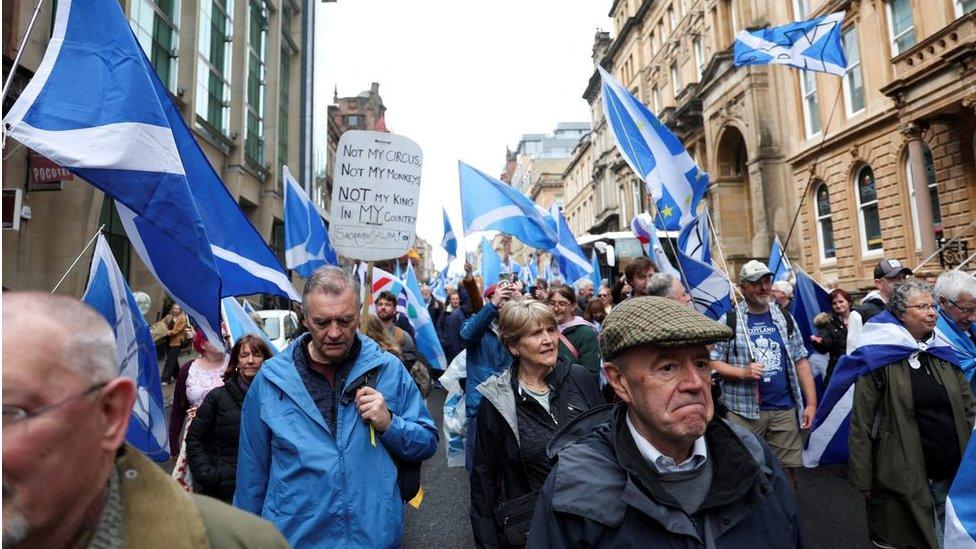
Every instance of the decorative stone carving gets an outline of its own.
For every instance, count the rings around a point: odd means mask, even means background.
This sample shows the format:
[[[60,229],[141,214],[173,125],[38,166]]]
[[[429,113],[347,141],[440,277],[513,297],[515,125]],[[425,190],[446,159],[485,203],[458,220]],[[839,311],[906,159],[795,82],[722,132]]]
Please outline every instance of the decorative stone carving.
[[[963,107],[968,108],[972,110],[975,115],[976,113],[976,89],[974,89],[962,99],[961,103]]]
[[[899,132],[903,134],[909,141],[918,139],[922,139],[922,136],[929,127],[924,122],[918,121],[909,121],[902,123],[899,127]]]

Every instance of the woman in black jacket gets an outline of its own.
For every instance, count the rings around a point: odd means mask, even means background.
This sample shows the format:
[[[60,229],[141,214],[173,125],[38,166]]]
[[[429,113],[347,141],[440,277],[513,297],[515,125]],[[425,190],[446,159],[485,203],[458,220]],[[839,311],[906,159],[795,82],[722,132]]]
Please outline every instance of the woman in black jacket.
[[[224,375],[224,385],[209,392],[198,409],[188,431],[186,439],[188,461],[192,475],[195,490],[202,494],[214,497],[230,503],[235,493],[241,408],[249,385],[265,360],[272,356],[267,344],[259,337],[249,334],[238,340],[232,349],[227,369]]]
[[[527,299],[506,303],[500,314],[499,337],[514,359],[510,368],[480,384],[477,388],[484,398],[478,411],[472,470],[470,475],[471,497],[470,513],[475,541],[479,547],[516,547],[524,545],[536,498],[553,464],[546,455],[546,446],[560,428],[587,410],[603,403],[595,377],[582,366],[558,360],[558,339],[556,319],[551,309],[538,300]]]
[[[845,290],[838,288],[830,291],[829,298],[833,312],[824,320],[819,314],[815,321],[815,325],[818,329],[818,334],[809,336],[814,347],[818,352],[829,354],[829,360],[823,383],[825,389],[840,357],[846,353],[848,330],[848,323],[853,301],[851,295]]]

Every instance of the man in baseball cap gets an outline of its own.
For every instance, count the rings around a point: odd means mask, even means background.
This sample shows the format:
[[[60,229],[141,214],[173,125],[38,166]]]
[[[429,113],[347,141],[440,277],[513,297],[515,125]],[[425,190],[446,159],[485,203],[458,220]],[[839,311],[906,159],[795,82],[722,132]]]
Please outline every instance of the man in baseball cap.
[[[709,344],[732,338],[731,330],[672,300],[659,297],[639,297],[625,301],[612,310],[604,324],[600,343],[605,362],[603,371],[620,401],[611,411],[608,420],[580,440],[559,451],[559,458],[540,493],[526,547],[627,546],[717,545],[717,538],[729,545],[783,547],[802,546],[797,506],[786,476],[765,444],[748,430],[714,416],[710,392]]]
[[[860,314],[862,323],[866,323],[875,315],[885,310],[889,293],[893,287],[913,274],[913,271],[905,266],[898,259],[883,258],[874,269],[874,282],[877,289],[868,293],[857,308],[857,312]]]

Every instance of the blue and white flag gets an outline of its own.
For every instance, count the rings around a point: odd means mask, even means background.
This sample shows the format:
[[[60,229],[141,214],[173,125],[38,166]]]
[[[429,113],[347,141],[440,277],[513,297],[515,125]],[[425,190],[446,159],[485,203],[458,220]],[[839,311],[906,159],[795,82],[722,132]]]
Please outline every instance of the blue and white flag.
[[[407,316],[414,329],[417,349],[424,357],[427,363],[434,368],[442,371],[447,368],[447,360],[433,322],[425,305],[422,297],[421,288],[411,263],[408,262],[405,275],[405,282],[408,298],[408,312]]]
[[[666,254],[657,234],[657,230],[650,215],[650,214],[643,212],[633,218],[631,225],[632,231],[644,247],[646,253],[656,265],[659,271],[670,275],[680,280],[684,280],[680,273],[673,265],[671,261]]]
[[[446,303],[448,300],[448,296],[446,292],[446,284],[445,277],[443,272],[439,272],[431,287],[431,292],[433,296],[442,302]]]
[[[972,381],[976,375],[976,339],[970,336],[971,333],[976,334],[976,326],[971,326],[969,333],[961,326],[946,314],[944,310],[940,310],[937,321],[937,327],[943,334],[955,350],[960,360],[960,367],[966,376],[967,380]]]
[[[287,166],[283,166],[284,200],[285,256],[286,268],[296,270],[301,277],[308,279],[316,269],[328,265],[338,265],[338,260],[329,240],[327,227],[320,213],[305,191],[292,176]]]
[[[51,41],[36,74],[4,118],[7,134],[93,184],[115,200],[121,221],[137,254],[162,285],[207,334],[212,341],[220,342],[219,302],[222,296],[267,293],[299,299],[276,257],[244,215],[207,160],[135,38],[118,2],[111,0],[89,0],[85,2],[58,1]]]
[[[793,66],[798,68],[844,76],[847,68],[847,59],[843,48],[841,31],[845,12],[836,12],[825,16],[775,27],[766,28],[754,31],[740,30],[735,37],[733,56],[735,66],[768,64],[772,63]]]
[[[543,277],[546,281],[546,282],[551,284],[555,277],[552,269],[552,265],[551,261],[547,261],[544,268]]]
[[[945,515],[944,548],[956,549],[976,549],[976,431],[971,436],[958,470],[946,500]]]
[[[646,184],[660,214],[656,225],[663,230],[679,230],[695,216],[698,204],[708,187],[708,177],[698,166],[682,145],[681,141],[645,106],[615,79],[601,67],[597,67],[602,78],[602,94],[606,119],[619,149],[629,166]]]
[[[693,300],[696,310],[714,320],[718,319],[732,307],[730,291],[731,287],[729,280],[711,261],[706,263],[687,255],[679,246],[677,253],[677,257],[684,282]],[[679,236],[679,242],[684,234],[686,242],[690,237],[685,233],[695,230],[694,224],[688,224]]]
[[[222,299],[221,304],[222,315],[224,319],[227,331],[231,339],[231,345],[236,344],[240,339],[246,335],[254,335],[260,337],[265,343],[273,354],[279,350],[268,337],[264,330],[258,326],[236,299],[232,297],[227,297]]]
[[[446,210],[442,209],[444,226],[444,231],[441,246],[448,254],[448,264],[457,256],[457,239]]]
[[[809,337],[818,334],[819,330],[814,323],[814,319],[819,313],[831,313],[829,294],[806,273],[801,269],[796,272],[793,298],[790,304],[790,312],[794,319],[808,353],[808,360],[816,384],[818,401],[825,389],[823,382],[829,362],[829,354],[816,351]]]
[[[395,258],[394,262],[395,260],[394,276],[398,279],[403,280],[404,276],[400,266],[399,260]]]
[[[157,462],[166,462],[170,457],[168,441],[167,418],[161,387],[156,350],[149,328],[118,266],[105,238],[100,234],[97,239],[87,286],[82,300],[99,312],[113,329],[116,341],[116,354],[120,375],[131,379],[136,383],[137,393],[125,440]]]
[[[502,271],[502,266],[501,261],[490,242],[486,238],[482,238],[481,247],[481,272],[484,289],[497,282]]]
[[[592,271],[592,267],[579,246],[566,221],[558,204],[552,204],[551,215],[557,229],[558,242],[553,253],[556,258],[560,273],[567,284],[573,285],[579,280],[587,277]]]
[[[463,233],[467,235],[479,231],[496,230],[514,237],[528,246],[544,250],[550,250],[556,247],[558,240],[555,226],[548,212],[537,205],[533,201],[511,186],[492,177],[460,161],[459,172]]]
[[[700,262],[707,264],[711,264],[712,258],[710,248],[710,231],[708,218],[707,214],[703,213],[694,218],[688,225],[683,228],[678,237],[678,247],[687,256]]]
[[[256,310],[250,302],[249,300],[245,299],[242,302],[242,307],[245,312],[249,315],[256,312]]]
[[[602,282],[601,270],[596,248],[594,247],[591,251],[591,265],[592,271],[590,275],[591,280],[595,288],[600,289]]]
[[[773,281],[789,281],[793,276],[793,269],[791,264],[783,249],[780,241],[778,235],[776,235],[772,244],[769,257],[768,265],[773,274]]]
[[[889,311],[883,311],[866,323],[857,339],[853,353],[842,356],[836,365],[822,399],[819,403],[816,416],[803,455],[804,464],[808,467],[815,467],[820,464],[847,463],[849,455],[848,439],[850,424],[850,415],[854,398],[855,382],[863,375],[920,352],[925,352],[956,365],[960,362],[949,342],[937,327],[929,341],[923,347]]]
[[[531,277],[529,283],[533,285],[540,275],[538,265],[538,257],[533,257],[530,262],[529,267],[529,273]]]

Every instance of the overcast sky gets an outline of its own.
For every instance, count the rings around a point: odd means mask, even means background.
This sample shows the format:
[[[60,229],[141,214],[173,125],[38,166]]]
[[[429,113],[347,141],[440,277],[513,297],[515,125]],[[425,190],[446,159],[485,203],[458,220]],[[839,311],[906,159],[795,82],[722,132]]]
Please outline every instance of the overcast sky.
[[[441,206],[446,208],[457,231],[461,231],[457,165],[459,159],[494,176],[504,168],[506,146],[514,148],[523,133],[551,133],[558,122],[589,121],[589,107],[581,97],[593,69],[591,50],[596,29],[610,30],[609,0],[456,0],[448,2],[425,0],[340,0],[336,3],[317,3],[316,88],[318,115],[322,117],[337,85],[340,97],[352,96],[369,89],[371,81],[380,83],[379,91],[387,110],[387,129],[415,140],[423,148],[424,160],[417,233],[433,245],[435,265],[443,266],[446,256],[439,246],[442,234]]]

